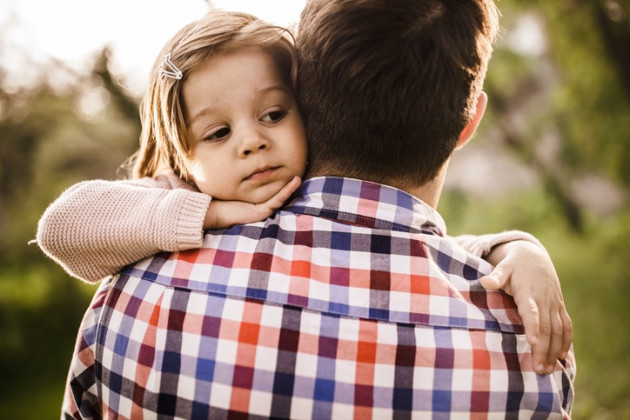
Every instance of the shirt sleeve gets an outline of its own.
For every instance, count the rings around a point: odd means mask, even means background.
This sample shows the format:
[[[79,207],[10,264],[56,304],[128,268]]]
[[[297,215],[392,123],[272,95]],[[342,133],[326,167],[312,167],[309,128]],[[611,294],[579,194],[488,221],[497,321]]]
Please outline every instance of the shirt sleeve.
[[[522,240],[534,243],[544,249],[544,247],[541,242],[532,235],[528,233],[516,230],[512,230],[494,234],[474,235],[462,235],[454,237],[458,244],[477,257],[484,258],[488,256],[494,247],[510,242]]]
[[[44,253],[61,265],[69,274],[88,282],[95,282],[118,271],[127,265],[162,251],[179,251],[201,247],[203,240],[203,222],[212,197],[195,190],[173,175],[157,179],[145,178],[133,181],[108,181],[98,180],[82,182],[71,187],[49,206],[39,221],[37,235],[37,243]]]

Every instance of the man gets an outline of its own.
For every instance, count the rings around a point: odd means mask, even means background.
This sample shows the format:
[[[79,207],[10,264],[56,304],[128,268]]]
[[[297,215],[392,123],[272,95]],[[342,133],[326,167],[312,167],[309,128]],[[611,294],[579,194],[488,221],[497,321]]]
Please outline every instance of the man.
[[[488,0],[310,0],[302,14],[298,32],[299,96],[310,146],[309,173],[293,200],[271,220],[207,234],[202,250],[158,255],[128,268],[98,291],[84,322],[70,378],[68,415],[116,417],[240,418],[245,416],[286,418],[491,417],[568,417],[573,402],[573,355],[556,363],[550,375],[537,375],[514,302],[501,292],[483,290],[479,281],[492,267],[446,235],[446,226],[436,210],[450,154],[470,140],[484,112],[487,98],[481,89],[496,32],[498,12]]]

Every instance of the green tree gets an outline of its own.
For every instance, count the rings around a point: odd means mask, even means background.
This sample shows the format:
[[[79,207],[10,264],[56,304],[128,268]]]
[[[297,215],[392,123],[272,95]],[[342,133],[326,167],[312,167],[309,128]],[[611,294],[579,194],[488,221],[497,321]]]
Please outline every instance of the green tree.
[[[490,67],[486,84],[490,107],[477,139],[468,148],[488,139],[509,149],[521,164],[527,165],[540,179],[539,185],[494,198],[472,198],[463,191],[445,191],[440,208],[452,233],[478,233],[515,228],[531,231],[542,240],[553,258],[562,281],[566,301],[575,326],[575,345],[578,362],[577,391],[573,419],[629,419],[630,362],[627,358],[630,348],[630,335],[626,325],[630,312],[626,302],[630,287],[627,258],[630,253],[630,209],[627,204],[630,185],[630,52],[630,2],[617,0],[503,0],[499,2],[503,15],[504,36],[500,40]],[[610,199],[594,187],[580,185],[579,180],[593,175],[607,178],[619,198],[613,212],[600,213],[582,203],[579,194]]]
[[[70,185],[85,179],[97,178],[114,179],[118,177],[117,168],[137,147],[139,128],[137,99],[128,97],[116,83],[108,68],[109,51],[105,49],[95,64],[94,70],[86,75],[68,75],[73,82],[60,88],[45,77],[31,86],[14,89],[0,88],[0,271],[0,371],[5,379],[0,384],[0,410],[6,418],[22,418],[25,412],[33,418],[58,417],[64,381],[79,321],[94,289],[68,276],[51,261],[43,257],[37,246],[27,244],[34,237],[37,221],[48,204]]]

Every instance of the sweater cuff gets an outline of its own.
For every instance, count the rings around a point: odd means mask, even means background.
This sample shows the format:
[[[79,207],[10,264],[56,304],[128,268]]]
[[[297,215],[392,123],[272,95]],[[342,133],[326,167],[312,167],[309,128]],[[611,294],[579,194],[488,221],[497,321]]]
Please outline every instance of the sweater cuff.
[[[455,238],[459,244],[469,252],[478,257],[485,258],[490,254],[493,248],[506,243],[515,241],[524,240],[535,244],[544,250],[545,249],[541,242],[532,235],[526,232],[515,230],[495,234],[475,235],[462,235]]]
[[[204,235],[203,224],[207,211],[212,199],[209,195],[201,193],[195,193],[187,192],[185,199],[181,206],[177,223],[178,225],[175,233],[177,250],[185,250],[198,248],[202,246]]]

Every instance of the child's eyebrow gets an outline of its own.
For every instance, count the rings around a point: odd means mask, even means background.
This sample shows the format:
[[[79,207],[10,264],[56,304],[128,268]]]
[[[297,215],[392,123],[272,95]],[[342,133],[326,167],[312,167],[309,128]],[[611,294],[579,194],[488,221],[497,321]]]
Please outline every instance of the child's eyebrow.
[[[195,121],[204,115],[209,114],[215,111],[218,107],[212,104],[211,104],[206,107],[202,109],[189,119],[190,120],[186,122],[186,127],[189,128],[195,123]]]
[[[287,94],[292,96],[293,94],[291,90],[287,86],[281,85],[272,85],[274,86],[269,86],[261,89],[258,91],[258,95],[262,95],[271,91],[279,90]]]

